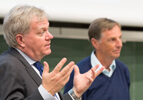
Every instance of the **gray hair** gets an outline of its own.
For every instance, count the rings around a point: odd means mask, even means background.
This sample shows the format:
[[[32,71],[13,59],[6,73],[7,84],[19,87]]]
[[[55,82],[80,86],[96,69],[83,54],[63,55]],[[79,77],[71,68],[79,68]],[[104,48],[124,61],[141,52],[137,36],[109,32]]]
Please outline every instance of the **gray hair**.
[[[92,37],[93,38],[97,39],[97,40],[101,38],[102,31],[103,32],[106,30],[110,30],[115,26],[117,25],[121,28],[120,24],[113,20],[105,18],[99,18],[95,20],[90,24],[88,32],[89,38],[90,41]]]
[[[10,47],[14,47],[15,48],[18,44],[16,40],[16,35],[19,34],[24,34],[28,33],[30,29],[30,25],[32,18],[36,16],[37,18],[38,16],[40,20],[41,19],[45,17],[47,17],[47,15],[44,11],[44,10],[38,8],[33,6],[23,5],[21,6],[16,6],[10,10],[8,14],[6,15],[4,19],[3,26],[4,38],[6,42]]]

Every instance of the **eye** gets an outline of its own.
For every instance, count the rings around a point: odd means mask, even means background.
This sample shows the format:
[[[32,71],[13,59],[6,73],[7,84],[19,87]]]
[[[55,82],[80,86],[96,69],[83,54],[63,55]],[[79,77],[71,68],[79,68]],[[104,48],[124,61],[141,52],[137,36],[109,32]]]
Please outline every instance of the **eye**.
[[[111,38],[111,41],[115,41],[116,39],[115,38]]]
[[[41,34],[44,34],[45,32],[46,31],[42,31]]]
[[[38,35],[42,36],[45,32],[46,31],[41,31],[37,33]]]

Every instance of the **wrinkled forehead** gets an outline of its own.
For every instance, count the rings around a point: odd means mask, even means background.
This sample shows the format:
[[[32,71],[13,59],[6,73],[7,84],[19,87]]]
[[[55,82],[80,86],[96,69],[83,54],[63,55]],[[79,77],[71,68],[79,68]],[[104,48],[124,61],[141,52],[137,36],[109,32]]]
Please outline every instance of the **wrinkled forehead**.
[[[112,29],[108,29],[104,30],[101,34],[101,37],[118,37],[122,36],[121,28],[117,25],[115,25]]]
[[[49,26],[49,22],[47,18],[48,17],[40,17],[34,16],[31,21],[30,24],[30,28],[35,28],[33,29],[37,28],[35,29],[48,28]]]
[[[106,25],[101,28],[101,32],[109,31],[113,29],[115,27],[116,27],[121,30],[121,26],[115,23],[111,23]]]

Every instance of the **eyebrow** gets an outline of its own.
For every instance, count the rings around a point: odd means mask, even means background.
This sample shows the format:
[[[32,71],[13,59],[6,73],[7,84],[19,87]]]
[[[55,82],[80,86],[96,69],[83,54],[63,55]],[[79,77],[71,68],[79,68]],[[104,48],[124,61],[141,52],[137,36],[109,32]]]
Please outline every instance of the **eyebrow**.
[[[49,29],[49,27],[41,27],[37,30],[42,30]]]

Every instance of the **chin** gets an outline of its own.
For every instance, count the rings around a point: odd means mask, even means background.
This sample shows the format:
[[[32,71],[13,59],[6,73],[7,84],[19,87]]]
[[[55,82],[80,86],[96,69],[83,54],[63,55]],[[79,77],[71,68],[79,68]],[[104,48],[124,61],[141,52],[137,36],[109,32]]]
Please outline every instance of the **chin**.
[[[45,53],[45,55],[47,55],[51,54],[51,48],[49,51],[48,49]]]
[[[115,59],[119,57],[120,57],[120,53],[116,53],[118,54],[112,54],[112,57]]]
[[[115,59],[119,58],[120,57],[120,53],[119,55],[115,55],[114,58]]]

